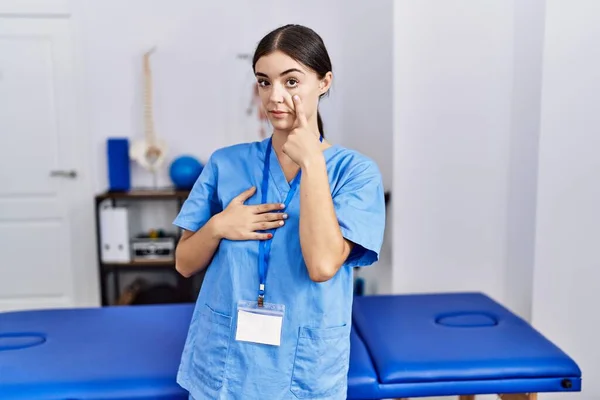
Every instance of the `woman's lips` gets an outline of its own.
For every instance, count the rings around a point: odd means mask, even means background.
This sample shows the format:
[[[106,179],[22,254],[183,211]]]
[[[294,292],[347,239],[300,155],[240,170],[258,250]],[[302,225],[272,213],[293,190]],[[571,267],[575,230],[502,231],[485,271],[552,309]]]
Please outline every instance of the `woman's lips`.
[[[278,118],[281,119],[286,117],[288,113],[287,112],[274,110],[275,111],[270,111],[274,118]]]

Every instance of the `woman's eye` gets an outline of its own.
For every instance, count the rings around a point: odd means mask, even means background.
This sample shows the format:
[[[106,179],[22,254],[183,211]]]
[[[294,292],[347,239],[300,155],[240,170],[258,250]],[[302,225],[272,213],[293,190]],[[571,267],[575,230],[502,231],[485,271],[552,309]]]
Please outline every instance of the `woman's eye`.
[[[258,85],[262,87],[264,87],[268,85],[269,83],[265,80],[258,80]]]
[[[296,79],[288,79],[287,82],[288,86],[293,87],[297,86],[298,82]]]

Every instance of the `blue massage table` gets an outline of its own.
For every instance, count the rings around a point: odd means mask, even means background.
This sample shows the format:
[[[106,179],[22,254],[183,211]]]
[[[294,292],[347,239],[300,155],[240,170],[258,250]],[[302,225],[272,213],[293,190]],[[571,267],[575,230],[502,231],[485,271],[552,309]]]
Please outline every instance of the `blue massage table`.
[[[462,399],[473,399],[475,394],[505,394],[502,399],[534,399],[538,392],[573,392],[581,390],[581,371],[572,359],[528,324],[485,295],[477,293],[455,293],[356,297],[353,308],[353,326],[351,334],[351,360],[348,378],[348,400],[458,395]],[[187,400],[187,395],[174,380],[193,308],[192,304],[142,306],[120,306],[90,309],[65,309],[13,312],[0,314],[0,399],[5,400],[180,400]]]

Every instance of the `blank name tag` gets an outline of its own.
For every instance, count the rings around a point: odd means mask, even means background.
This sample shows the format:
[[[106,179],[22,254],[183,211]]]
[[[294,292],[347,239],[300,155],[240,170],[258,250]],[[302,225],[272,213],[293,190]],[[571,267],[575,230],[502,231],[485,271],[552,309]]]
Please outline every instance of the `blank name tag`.
[[[238,303],[238,314],[236,336],[236,340],[270,345],[279,346],[281,341],[281,335],[284,312],[284,305],[265,303],[263,307],[258,307],[256,302],[242,301]]]

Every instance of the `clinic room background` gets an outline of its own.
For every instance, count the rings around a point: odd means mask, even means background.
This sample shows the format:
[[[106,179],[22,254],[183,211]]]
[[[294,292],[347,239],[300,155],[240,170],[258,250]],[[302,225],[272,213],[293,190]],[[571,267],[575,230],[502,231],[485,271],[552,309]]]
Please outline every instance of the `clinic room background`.
[[[183,188],[218,147],[266,138],[269,128],[258,109],[250,60],[257,40],[270,30],[287,22],[310,26],[322,36],[333,61],[334,87],[320,105],[328,141],[356,149],[374,159],[381,170],[388,200],[386,234],[380,261],[355,273],[360,295],[472,291],[485,293],[533,325],[578,362],[586,377],[582,393],[540,395],[540,399],[600,399],[600,346],[596,343],[600,317],[594,298],[600,288],[598,241],[600,234],[600,155],[600,117],[598,95],[600,88],[600,5],[593,0],[377,1],[210,1],[26,0],[0,3],[0,38],[43,36],[49,41],[0,40],[0,311],[129,304],[137,301],[186,301],[202,282],[183,280],[171,271],[174,228],[171,223],[186,192],[169,190],[179,178]],[[155,173],[132,158],[126,161],[128,172],[123,176],[123,148],[148,139],[148,123],[153,124],[152,137],[165,142],[164,154]],[[111,185],[122,185],[141,191],[138,195],[110,194]],[[125,205],[116,213],[109,212],[114,205]]]

